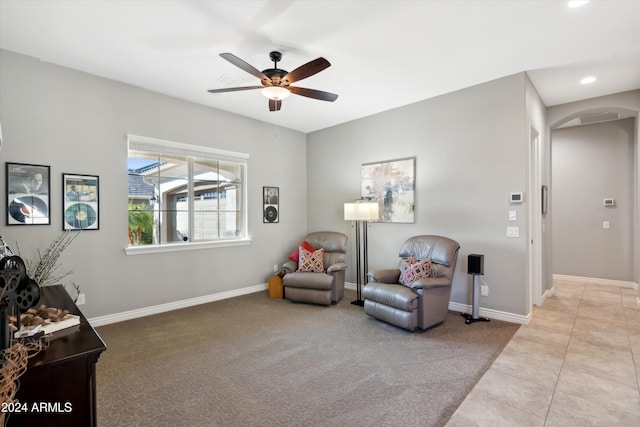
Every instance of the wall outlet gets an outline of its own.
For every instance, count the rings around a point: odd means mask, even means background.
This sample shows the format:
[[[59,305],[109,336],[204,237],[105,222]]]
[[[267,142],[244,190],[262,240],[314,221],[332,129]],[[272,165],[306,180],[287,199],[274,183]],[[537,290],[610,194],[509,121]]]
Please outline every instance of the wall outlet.
[[[481,293],[481,296],[485,296],[485,297],[489,295],[489,289],[488,285],[481,285],[480,289]]]
[[[279,265],[275,264],[273,266],[273,271],[274,273],[278,271],[278,266]]]
[[[84,305],[86,301],[86,295],[84,294],[80,294],[77,296],[76,305]]]

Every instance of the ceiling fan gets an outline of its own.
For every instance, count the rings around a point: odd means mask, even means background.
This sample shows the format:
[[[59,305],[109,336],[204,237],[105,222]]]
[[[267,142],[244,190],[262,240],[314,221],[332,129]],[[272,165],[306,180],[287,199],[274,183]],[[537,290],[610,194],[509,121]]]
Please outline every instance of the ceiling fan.
[[[247,90],[262,89],[262,94],[269,99],[269,111],[279,111],[281,108],[282,100],[289,96],[291,93],[319,100],[333,102],[338,98],[338,95],[323,91],[292,86],[289,85],[311,76],[327,68],[331,65],[325,58],[320,57],[301,66],[290,72],[278,68],[277,63],[282,59],[282,53],[277,51],[271,51],[270,58],[274,63],[274,67],[260,71],[243,60],[230,53],[223,53],[219,55],[234,65],[254,76],[260,79],[262,86],[253,86],[216,89],[209,90],[210,93],[218,93]]]

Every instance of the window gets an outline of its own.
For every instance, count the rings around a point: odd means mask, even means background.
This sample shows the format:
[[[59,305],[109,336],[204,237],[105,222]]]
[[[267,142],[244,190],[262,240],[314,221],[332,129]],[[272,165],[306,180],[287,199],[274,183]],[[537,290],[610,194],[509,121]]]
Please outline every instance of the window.
[[[138,136],[128,135],[128,254],[224,245],[247,242],[246,181],[248,154],[239,153]]]

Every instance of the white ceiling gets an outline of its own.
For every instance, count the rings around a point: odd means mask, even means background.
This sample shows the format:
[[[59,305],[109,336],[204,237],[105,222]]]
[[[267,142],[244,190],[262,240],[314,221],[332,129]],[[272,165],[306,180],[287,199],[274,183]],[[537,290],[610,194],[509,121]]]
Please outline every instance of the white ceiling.
[[[640,1],[592,0],[580,9],[569,9],[565,0],[421,1],[253,0],[249,1],[91,0],[0,0],[0,47],[51,62],[179,98],[304,132],[310,132],[516,73],[527,71],[547,106],[640,88]],[[284,53],[279,67],[290,71],[307,62],[321,56],[329,60],[333,66],[294,85],[340,94],[334,104],[294,95],[283,101],[282,111],[270,113],[267,100],[258,90],[215,94],[207,93],[208,89],[259,84],[257,79],[218,56],[222,52],[231,52],[260,70],[273,67],[268,54],[275,49]],[[587,74],[599,78],[590,86],[581,86],[578,81]]]

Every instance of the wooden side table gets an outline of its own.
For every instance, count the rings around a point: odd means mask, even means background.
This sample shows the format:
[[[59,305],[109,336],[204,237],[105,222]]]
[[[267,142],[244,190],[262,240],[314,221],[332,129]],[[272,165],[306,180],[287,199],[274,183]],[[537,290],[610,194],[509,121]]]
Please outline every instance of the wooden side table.
[[[80,324],[76,326],[53,333],[49,347],[29,359],[27,371],[19,378],[20,384],[16,397],[26,411],[8,414],[8,426],[14,427],[23,426],[97,426],[96,407],[96,364],[101,353],[106,349],[106,345],[74,303],[62,285],[43,287],[39,304],[66,310],[72,314],[80,316]]]

